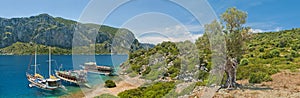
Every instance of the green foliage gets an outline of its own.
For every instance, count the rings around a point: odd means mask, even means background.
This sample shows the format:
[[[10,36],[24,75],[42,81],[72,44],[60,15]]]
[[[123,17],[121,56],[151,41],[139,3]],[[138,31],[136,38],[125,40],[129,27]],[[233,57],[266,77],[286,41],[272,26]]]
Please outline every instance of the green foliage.
[[[76,21],[68,20],[65,19],[60,17],[56,17],[58,18],[55,18],[55,20],[66,25],[74,25],[78,23]]]
[[[222,16],[222,23],[226,23],[226,26],[222,26],[219,22],[215,21],[212,23],[205,26],[205,32],[203,36],[198,38],[195,43],[199,51],[197,51],[199,57],[195,59],[201,61],[196,65],[201,65],[206,66],[210,71],[213,65],[212,64],[211,58],[215,49],[210,49],[217,44],[215,43],[210,43],[211,40],[218,40],[216,39],[209,39],[211,33],[217,33],[221,35],[225,34],[225,39],[222,39],[222,41],[226,41],[226,55],[228,57],[237,57],[240,65],[237,70],[237,79],[249,79],[249,83],[258,83],[272,80],[270,76],[282,70],[288,69],[292,70],[295,69],[299,69],[300,58],[297,56],[299,51],[298,50],[300,47],[300,43],[298,39],[300,38],[300,29],[296,29],[277,32],[270,32],[262,33],[248,34],[250,28],[242,27],[242,26],[246,21],[247,14],[234,8],[229,8]],[[175,43],[169,42],[164,42],[148,50],[144,50],[133,52],[130,56],[130,61],[132,68],[139,72],[142,64],[150,64],[152,69],[157,69],[161,67],[167,68],[167,70],[161,70],[157,71],[151,70],[148,73],[148,67],[146,67],[146,72],[142,74],[145,79],[155,80],[162,75],[171,77],[175,77],[179,73],[181,66],[181,62],[186,62],[180,56],[181,54]],[[141,87],[134,90],[125,91],[126,93],[119,94],[119,96],[125,96],[122,98],[143,98],[145,95],[145,90],[149,87]],[[199,82],[195,85],[201,86],[211,84],[207,82],[208,73],[204,71],[200,71],[198,78],[203,80],[203,82]],[[154,64],[149,63],[149,59],[157,58],[151,56],[154,54],[161,54],[158,57],[164,57],[164,60],[159,61]],[[148,91],[149,95],[152,94],[156,94],[156,91]],[[217,81],[218,77],[212,77],[211,81]],[[172,62],[174,64],[167,67],[164,67]],[[222,28],[224,27],[228,28],[225,30]],[[196,60],[194,59],[189,59],[187,60]],[[145,63],[139,63],[141,62],[147,62]],[[147,97],[153,97],[152,95]]]
[[[258,72],[256,73],[251,73],[250,76],[249,83],[259,83],[268,81],[272,81],[272,79],[269,75],[269,74],[262,72]]]
[[[26,55],[30,55],[34,54],[36,48],[34,47],[37,47],[37,53],[40,54],[48,54],[49,47],[44,45],[31,44],[27,43],[17,42],[12,45],[11,46],[0,49],[0,54],[11,54]],[[52,54],[71,54],[72,52],[71,50],[55,47],[50,47],[52,52]]]
[[[146,67],[146,70],[141,74],[144,75],[145,75],[151,72],[151,67],[147,66],[149,67]]]
[[[277,65],[280,64],[281,61],[279,60],[273,60],[272,63],[273,65]]]
[[[287,46],[285,45],[287,45],[285,41],[280,41],[277,46],[278,47],[283,48]]]
[[[265,73],[269,75],[275,74],[275,73],[279,72],[278,68],[271,66],[270,67],[262,65],[251,65],[247,66],[240,66],[237,71],[237,78],[238,80],[243,79],[249,79],[249,75],[253,73]]]
[[[283,69],[284,70],[288,69],[291,70],[295,69],[299,69],[300,67],[298,64],[282,64],[275,66],[279,69]]]
[[[241,26],[246,23],[247,13],[243,11],[239,10],[234,7],[232,8],[228,8],[221,16],[221,20],[225,23],[226,27],[226,29],[230,32],[225,32],[226,40],[226,50],[227,57],[236,58],[239,60],[242,57],[243,53],[244,42],[249,39],[248,33],[249,33],[250,28],[246,28]]]
[[[142,75],[148,79],[155,79],[162,73],[157,73],[161,71],[153,71],[150,69],[156,69],[162,66],[163,66],[163,64],[159,64],[160,62],[155,63],[157,64],[153,64],[151,65],[158,67],[156,68],[151,68],[148,61],[154,57],[150,57],[153,56],[157,54],[160,54],[165,57],[164,63],[168,64],[172,62],[173,65],[171,67],[167,68],[167,71],[165,75],[173,78],[177,76],[179,74],[181,65],[181,60],[176,56],[179,54],[179,50],[177,48],[176,44],[172,42],[164,42],[157,45],[153,48],[147,49],[149,50],[141,49],[136,51],[129,54],[129,60],[130,68],[136,73],[142,73]],[[146,67],[146,69],[141,68],[144,64]],[[151,76],[150,76],[146,74],[151,74]],[[161,66],[156,66],[159,65]]]
[[[174,89],[175,85],[174,82],[158,82],[156,83],[155,83],[149,86],[145,87],[140,87],[136,89],[127,90],[120,93],[117,95],[121,98],[161,98],[167,94],[167,93],[173,89]]]
[[[297,51],[295,50],[300,49],[300,45],[294,45],[291,47],[293,48],[291,49]]]
[[[294,60],[293,56],[289,55],[286,55],[285,57],[287,61],[294,61]]]
[[[247,58],[243,58],[242,60],[241,58],[240,64],[241,66],[248,65],[249,64],[249,60]]]
[[[280,55],[280,51],[276,49],[275,49],[271,51],[270,52],[271,57],[279,57]]]
[[[206,67],[207,68],[209,69],[207,70],[211,70],[212,66],[211,68],[211,55],[212,53],[208,36],[208,33],[204,33],[203,36],[198,38],[195,43],[197,47],[198,50],[199,48],[199,54],[198,52],[199,58],[199,64]]]
[[[141,69],[141,66],[143,65],[139,65],[131,64],[131,69],[137,73],[139,73]]]
[[[269,53],[262,53],[264,54],[259,54],[259,58],[265,59],[272,58],[274,57]]]
[[[196,82],[196,86],[206,86],[208,82],[206,79],[205,81],[201,82]]]
[[[207,79],[209,75],[209,72],[208,72],[201,70],[200,69],[198,79],[203,81]]]
[[[119,97],[109,94],[102,94],[102,95],[94,97],[95,98],[117,98]]]
[[[126,53],[140,49],[144,49],[144,46],[150,46],[152,45],[143,44],[139,43],[134,37],[131,31],[124,29],[116,28],[103,25],[78,23],[78,22],[57,17],[53,17],[47,14],[40,14],[40,15],[28,17],[20,18],[4,19],[6,20],[0,19],[0,23],[6,24],[0,26],[0,54],[11,54],[20,55],[31,54],[31,52],[26,50],[32,50],[31,47],[19,48],[11,48],[15,43],[21,42],[26,44],[33,43],[40,45],[49,46],[59,48],[53,54],[71,54],[72,50],[70,49],[76,50],[76,53],[85,54],[90,54],[95,52],[97,54],[110,54],[112,50],[112,41],[119,42],[117,48],[114,47],[114,53]],[[131,40],[135,40],[129,50],[124,48],[124,44]],[[76,36],[76,42],[72,43],[74,37],[72,36]],[[117,36],[121,36],[127,38],[116,38]],[[95,41],[95,45],[91,44]],[[95,49],[95,51],[91,50]]]
[[[153,80],[153,81],[159,78],[164,72],[165,71],[160,70],[156,71],[158,70],[154,71],[149,71],[151,72],[145,75],[144,75],[143,79],[144,78],[148,80]]]
[[[234,7],[233,8],[229,8],[221,15],[221,19],[226,22],[226,27],[228,31],[229,29],[231,33],[233,31],[237,29],[238,29],[243,25],[241,24],[245,24],[246,23],[247,13],[239,10]]]
[[[260,48],[259,49],[260,52],[264,52],[264,47],[262,47]]]
[[[180,71],[180,69],[175,67],[176,66],[171,66],[170,68],[169,66],[167,73],[169,74],[166,76],[170,76],[172,78],[176,77],[179,73]]]
[[[116,85],[114,81],[110,80],[106,80],[105,83],[105,87],[111,88],[116,87]]]
[[[270,52],[266,52],[262,54],[259,55],[259,58],[268,59],[269,58],[280,57],[280,51],[276,49],[272,50]]]
[[[299,57],[299,53],[294,50],[291,50],[290,55],[293,57]]]

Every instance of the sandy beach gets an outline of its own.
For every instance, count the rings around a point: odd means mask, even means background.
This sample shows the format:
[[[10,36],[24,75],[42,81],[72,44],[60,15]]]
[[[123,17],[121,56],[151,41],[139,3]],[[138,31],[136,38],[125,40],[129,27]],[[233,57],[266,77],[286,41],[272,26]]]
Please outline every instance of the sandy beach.
[[[105,85],[99,85],[99,87],[95,89],[85,93],[85,97],[87,98],[91,98],[97,96],[99,96],[103,94],[110,94],[116,96],[117,96],[117,94],[126,90],[138,88],[140,86],[145,83],[145,80],[141,79],[138,77],[136,77],[132,78],[126,75],[122,75],[118,76],[122,79],[121,81],[117,81],[116,84],[117,86],[113,88],[107,88],[103,86]]]

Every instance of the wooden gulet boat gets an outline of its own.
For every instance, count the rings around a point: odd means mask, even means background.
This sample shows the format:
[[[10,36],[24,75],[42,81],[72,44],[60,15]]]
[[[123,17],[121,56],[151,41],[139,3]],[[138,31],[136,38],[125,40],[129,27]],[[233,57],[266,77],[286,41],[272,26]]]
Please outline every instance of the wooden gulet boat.
[[[35,60],[34,69],[34,75],[30,74],[27,71],[26,76],[27,78],[29,82],[30,82],[29,87],[35,87],[46,90],[53,90],[61,88],[66,90],[64,86],[62,84],[61,86],[60,80],[61,79],[57,78],[56,77],[51,75],[51,50],[49,47],[49,78],[46,79],[41,75],[36,72],[37,62],[36,64],[37,60],[37,49],[35,49],[35,57],[34,55]],[[29,65],[30,67],[30,64]]]
[[[106,66],[100,66],[95,63],[97,62],[86,62],[88,63],[84,63],[82,67],[84,67],[82,68],[88,72],[93,73],[94,73],[102,75],[112,75],[114,70],[113,68]]]
[[[66,71],[63,71],[57,70],[59,71],[55,71],[56,76],[62,80],[67,81],[65,82],[73,83],[77,85],[81,85],[85,86],[89,88],[92,88],[86,83],[88,83],[87,78],[87,72],[83,70]]]

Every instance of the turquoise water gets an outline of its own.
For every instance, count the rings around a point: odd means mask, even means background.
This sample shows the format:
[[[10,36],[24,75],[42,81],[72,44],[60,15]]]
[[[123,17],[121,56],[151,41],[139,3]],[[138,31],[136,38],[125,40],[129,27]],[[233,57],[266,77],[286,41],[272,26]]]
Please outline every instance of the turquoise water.
[[[29,54],[28,56],[0,56],[0,73],[1,71],[0,78],[0,98],[26,98],[55,97],[71,93],[71,92],[78,91],[79,87],[76,86],[63,83],[66,87],[69,90],[65,91],[61,90],[57,91],[48,91],[42,90],[35,88],[36,87],[31,88],[28,86],[29,82],[27,81],[25,73],[28,72],[28,68],[31,59],[33,64],[34,60]],[[96,55],[95,59],[98,65],[105,65],[110,66],[114,65],[118,66],[119,65],[127,59],[127,55]],[[72,56],[70,55],[56,55],[52,56],[53,61],[52,64],[52,71],[53,75],[54,73],[55,68],[57,70],[62,64],[63,68],[63,69],[68,70],[73,69]],[[39,55],[37,60],[38,64],[38,68],[37,72],[38,72],[43,75],[43,76],[48,77],[48,61],[47,63],[48,56],[46,55]],[[92,61],[93,56],[89,56],[85,55],[86,56],[77,56],[81,58],[79,59],[75,59],[80,62],[85,62]],[[31,69],[29,72],[32,73],[34,69],[34,67],[33,66],[29,66]],[[103,80],[99,80],[100,78],[96,81],[92,81],[97,83]],[[105,76],[98,76],[102,78],[108,78]],[[74,65],[77,66],[79,65]]]

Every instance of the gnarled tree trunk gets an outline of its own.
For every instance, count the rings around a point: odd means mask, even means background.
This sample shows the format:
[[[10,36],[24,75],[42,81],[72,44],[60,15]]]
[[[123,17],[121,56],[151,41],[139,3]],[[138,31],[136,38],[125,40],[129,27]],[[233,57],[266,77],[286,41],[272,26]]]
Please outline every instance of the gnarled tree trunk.
[[[226,84],[224,86],[228,88],[233,88],[237,86],[236,79],[236,72],[238,65],[238,63],[236,59],[234,58],[228,58],[225,66],[225,72],[227,77]]]

